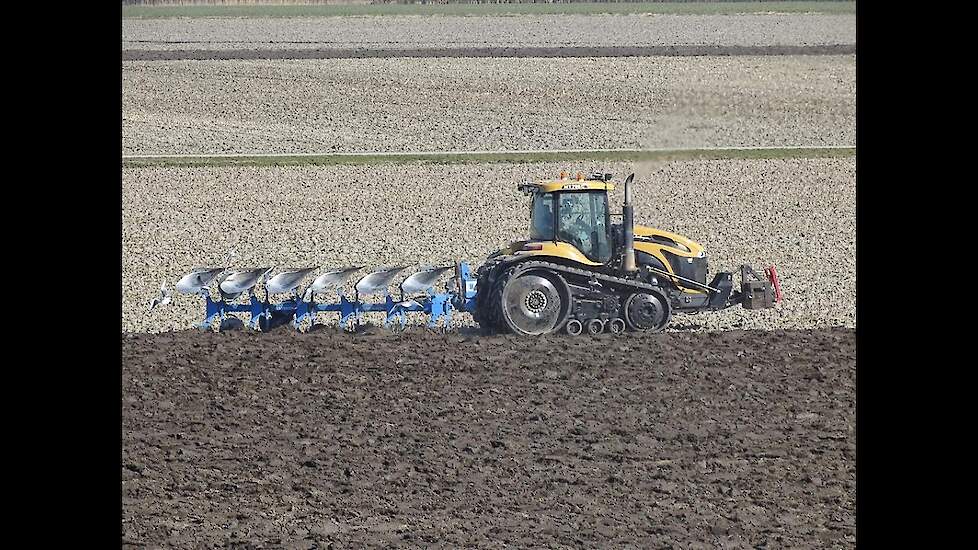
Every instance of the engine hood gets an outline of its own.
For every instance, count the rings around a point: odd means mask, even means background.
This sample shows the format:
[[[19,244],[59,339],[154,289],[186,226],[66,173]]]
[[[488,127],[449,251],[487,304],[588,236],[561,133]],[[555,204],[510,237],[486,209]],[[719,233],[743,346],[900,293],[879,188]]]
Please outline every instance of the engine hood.
[[[700,257],[706,254],[703,246],[683,236],[671,232],[650,227],[635,224],[634,229],[634,233],[636,242],[649,242],[665,246],[676,250],[677,254],[685,256]]]

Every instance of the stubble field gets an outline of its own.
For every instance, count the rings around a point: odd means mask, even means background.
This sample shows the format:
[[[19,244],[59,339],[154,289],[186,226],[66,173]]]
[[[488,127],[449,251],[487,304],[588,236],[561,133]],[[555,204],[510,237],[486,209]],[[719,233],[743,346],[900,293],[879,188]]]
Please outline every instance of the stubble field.
[[[195,154],[395,151],[490,150],[853,145],[855,141],[855,65],[853,56],[742,56],[736,57],[529,59],[356,59],[347,60],[126,62],[123,73],[123,150],[125,154]]]
[[[555,176],[561,170],[608,170],[621,177],[641,167],[626,163],[565,165],[555,164],[476,164],[440,165],[419,163],[400,165],[280,167],[134,168],[123,170],[123,319],[125,331],[156,331],[187,328],[202,318],[203,303],[195,297],[177,296],[174,305],[147,313],[147,303],[165,279],[171,285],[192,266],[216,263],[232,248],[238,252],[237,265],[321,266],[448,265],[463,259],[477,265],[491,252],[527,234],[529,213],[527,199],[515,189],[515,183]],[[735,270],[741,263],[778,266],[787,300],[776,310],[748,311],[738,308],[690,317],[677,317],[676,325],[690,329],[853,327],[855,322],[855,159],[813,159],[685,161],[669,162],[636,186],[636,222],[685,234],[706,246],[712,273],[719,269]],[[613,208],[620,209],[621,191],[613,194]]]

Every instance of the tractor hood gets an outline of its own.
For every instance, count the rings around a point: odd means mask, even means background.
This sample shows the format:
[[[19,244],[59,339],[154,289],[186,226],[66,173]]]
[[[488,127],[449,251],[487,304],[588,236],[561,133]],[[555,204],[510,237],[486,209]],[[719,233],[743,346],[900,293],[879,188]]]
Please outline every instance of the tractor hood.
[[[636,224],[634,227],[634,233],[636,242],[649,242],[677,249],[684,255],[699,257],[705,255],[705,249],[699,244],[683,236],[670,232]]]

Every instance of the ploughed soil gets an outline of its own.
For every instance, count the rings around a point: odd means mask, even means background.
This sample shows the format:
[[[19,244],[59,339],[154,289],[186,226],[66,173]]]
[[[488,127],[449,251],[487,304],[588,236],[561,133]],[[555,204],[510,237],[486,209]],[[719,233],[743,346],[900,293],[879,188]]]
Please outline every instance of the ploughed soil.
[[[686,56],[834,55],[855,54],[856,48],[854,44],[832,45],[719,46],[703,45],[647,46],[581,46],[559,47],[497,47],[403,48],[334,48],[302,49],[209,49],[155,50],[132,49],[122,50],[122,61],[201,60],[222,60],[237,59],[262,60],[307,59],[393,58],[404,57],[418,57],[422,58],[439,57],[457,58],[468,57],[549,57],[564,58],[587,57]]]
[[[782,548],[855,546],[855,335],[853,330],[638,334],[613,337],[439,335],[427,332],[342,334],[330,329],[300,335],[284,328],[267,334],[181,332],[122,336],[122,531],[125,545],[181,547],[319,548],[400,547]]]

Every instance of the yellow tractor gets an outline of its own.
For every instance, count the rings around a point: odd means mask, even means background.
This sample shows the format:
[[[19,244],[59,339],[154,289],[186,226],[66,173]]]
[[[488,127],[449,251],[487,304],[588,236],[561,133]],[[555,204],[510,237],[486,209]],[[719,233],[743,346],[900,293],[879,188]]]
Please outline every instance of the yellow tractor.
[[[750,309],[773,307],[782,298],[775,269],[770,266],[764,279],[748,266],[741,266],[741,290],[734,290],[733,273],[719,272],[707,283],[708,265],[704,247],[678,234],[634,224],[631,189],[634,173],[624,180],[625,199],[620,224],[613,223],[607,194],[614,189],[610,174],[593,174],[586,179],[579,173],[575,179],[562,172],[559,179],[519,185],[519,190],[530,197],[529,239],[517,241],[489,256],[476,273],[478,292],[470,310],[480,325],[494,331],[533,335],[564,331],[570,334],[635,331],[662,331],[675,313],[717,310],[739,304]]]

